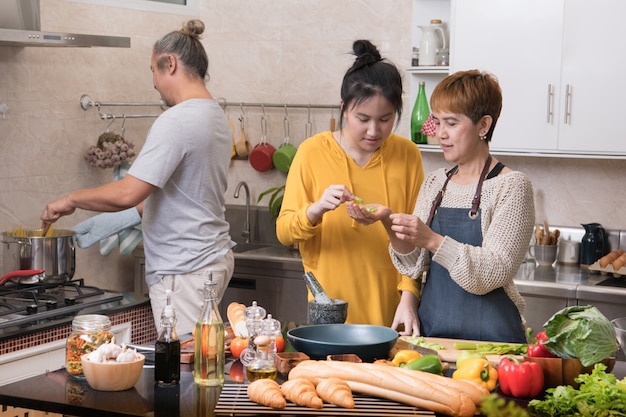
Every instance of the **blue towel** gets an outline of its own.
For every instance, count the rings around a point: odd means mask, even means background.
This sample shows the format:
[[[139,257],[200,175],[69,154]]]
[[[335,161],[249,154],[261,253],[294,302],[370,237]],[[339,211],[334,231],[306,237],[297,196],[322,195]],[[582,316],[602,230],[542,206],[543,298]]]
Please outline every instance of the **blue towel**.
[[[91,246],[96,243],[100,242],[101,252],[104,255],[108,254],[114,248],[109,241],[119,243],[121,234],[125,234],[125,247],[129,246],[130,242],[126,242],[129,238],[126,236],[134,235],[136,241],[136,231],[141,238],[141,229],[137,230],[136,227],[141,225],[141,218],[135,207],[133,207],[119,212],[103,213],[93,216],[82,222],[76,225],[73,229],[76,233],[76,239],[77,245],[81,248],[86,248]],[[107,250],[103,252],[102,249],[105,242]]]
[[[74,227],[77,245],[82,248],[88,247],[100,241],[100,253],[107,256],[114,248],[119,247],[120,253],[124,255],[131,253],[134,249],[142,240],[141,218],[135,207],[118,212],[102,213],[94,216],[80,223]],[[125,176],[131,164],[124,164],[114,168],[113,180],[119,180]]]

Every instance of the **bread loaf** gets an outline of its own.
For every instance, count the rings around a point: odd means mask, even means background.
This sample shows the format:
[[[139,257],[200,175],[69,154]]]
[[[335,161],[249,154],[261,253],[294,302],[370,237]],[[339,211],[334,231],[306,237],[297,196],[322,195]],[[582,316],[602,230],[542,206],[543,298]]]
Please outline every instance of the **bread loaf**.
[[[318,383],[327,378],[338,378],[344,380],[353,391],[401,402],[451,416],[470,417],[474,415],[483,395],[488,395],[488,391],[477,384],[466,381],[454,380],[443,376],[384,365],[368,363],[356,363],[336,361],[314,361],[310,360],[299,363],[289,374],[289,379],[296,378],[308,378],[314,383]]]
[[[227,308],[227,317],[230,325],[233,331],[236,336],[244,338],[248,337],[248,331],[246,325],[246,321],[245,312],[246,306],[243,304],[235,302],[231,302]]]

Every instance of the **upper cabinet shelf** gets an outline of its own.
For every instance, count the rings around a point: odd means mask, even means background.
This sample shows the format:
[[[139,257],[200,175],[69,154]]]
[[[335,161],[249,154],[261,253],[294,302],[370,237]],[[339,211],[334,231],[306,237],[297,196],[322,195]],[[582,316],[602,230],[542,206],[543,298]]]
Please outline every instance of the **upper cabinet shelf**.
[[[414,74],[442,74],[447,75],[449,72],[449,66],[414,66],[407,69],[408,72]]]

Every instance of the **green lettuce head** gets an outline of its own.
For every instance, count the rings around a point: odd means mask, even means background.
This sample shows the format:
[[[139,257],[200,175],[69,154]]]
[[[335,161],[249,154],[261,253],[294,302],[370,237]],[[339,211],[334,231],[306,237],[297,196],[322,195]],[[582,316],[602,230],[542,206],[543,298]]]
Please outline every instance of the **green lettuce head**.
[[[588,366],[597,363],[619,351],[615,331],[611,323],[595,306],[573,306],[565,308],[556,313],[543,325],[549,339],[543,343],[549,351],[561,358],[578,358],[583,366]]]

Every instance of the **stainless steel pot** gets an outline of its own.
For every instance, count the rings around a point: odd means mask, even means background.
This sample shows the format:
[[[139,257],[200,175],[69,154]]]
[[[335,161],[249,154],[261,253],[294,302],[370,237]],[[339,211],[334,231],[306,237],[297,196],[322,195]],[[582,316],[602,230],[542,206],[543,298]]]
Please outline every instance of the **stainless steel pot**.
[[[54,236],[49,237],[37,236],[31,232],[27,237],[17,236],[10,232],[2,233],[3,249],[3,266],[5,271],[26,270],[44,270],[43,274],[38,274],[28,277],[18,277],[13,279],[25,284],[32,284],[41,282],[52,283],[63,283],[73,278],[75,271],[75,247],[74,238],[75,232],[71,230],[61,230],[55,229]]]

